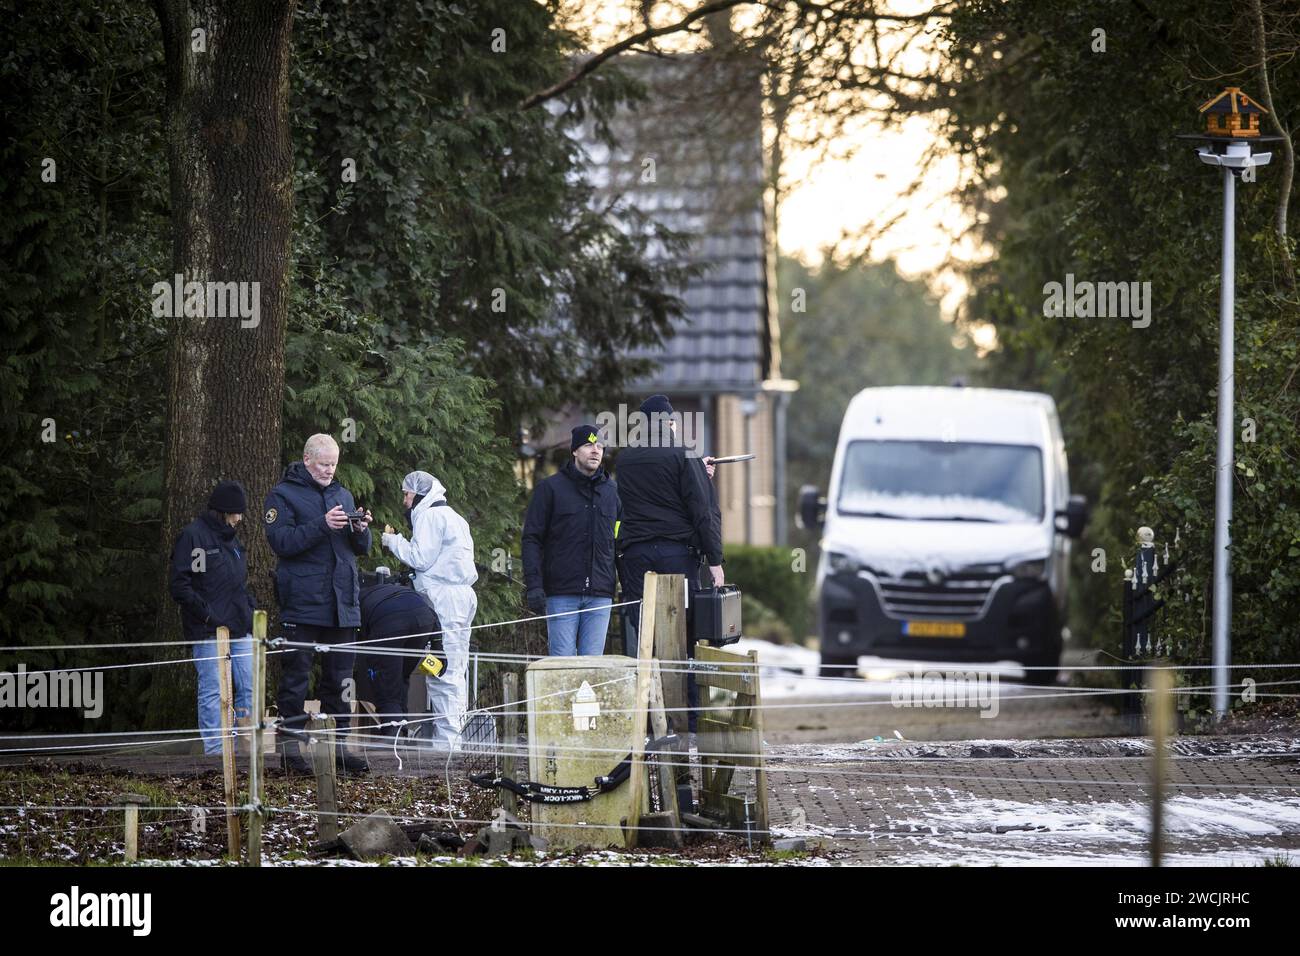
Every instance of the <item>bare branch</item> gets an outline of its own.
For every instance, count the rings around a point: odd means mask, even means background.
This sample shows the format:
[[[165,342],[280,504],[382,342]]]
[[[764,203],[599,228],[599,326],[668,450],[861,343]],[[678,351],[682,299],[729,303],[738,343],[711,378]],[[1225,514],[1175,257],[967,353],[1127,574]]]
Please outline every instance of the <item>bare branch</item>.
[[[580,67],[564,79],[545,89],[529,95],[519,105],[519,110],[526,110],[559,96],[574,86],[604,63],[623,52],[659,37],[684,30],[693,23],[711,14],[754,2],[754,0],[710,0],[675,23],[656,28],[649,28],[626,38],[585,60]]]
[[[1294,176],[1295,162],[1294,149],[1289,130],[1285,126],[1274,105],[1268,69],[1267,39],[1260,0],[1250,0],[1250,8],[1253,18],[1259,57],[1258,67],[1262,94],[1260,99],[1269,113],[1270,118],[1282,137],[1283,164],[1275,221],[1275,230],[1281,241],[1280,245],[1284,263],[1284,283],[1288,289],[1294,288],[1295,279],[1290,252],[1287,241],[1289,197]]]
[[[549,87],[529,95],[518,104],[521,110],[529,109],[565,93],[605,63],[624,52],[647,44],[659,37],[687,30],[696,22],[713,14],[743,6],[762,6],[779,13],[786,4],[779,0],[710,0],[674,23],[655,28],[648,28],[625,38],[585,60],[573,73]],[[917,24],[920,30],[931,21],[949,16],[955,8],[954,3],[940,3],[928,10],[915,14],[877,13],[872,5],[860,10],[845,10],[833,3],[821,3],[810,0],[797,0],[793,5],[802,13],[815,12],[829,19],[876,24],[884,22]]]

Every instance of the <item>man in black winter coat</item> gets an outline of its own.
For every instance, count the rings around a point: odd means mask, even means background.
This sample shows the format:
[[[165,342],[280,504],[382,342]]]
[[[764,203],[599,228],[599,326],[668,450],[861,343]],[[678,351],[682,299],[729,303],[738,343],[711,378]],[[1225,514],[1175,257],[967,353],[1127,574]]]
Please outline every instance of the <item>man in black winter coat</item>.
[[[221,481],[209,497],[208,509],[182,530],[173,548],[169,581],[170,596],[180,605],[184,635],[192,642],[198,681],[198,720],[206,754],[217,754],[222,752],[219,675],[215,638],[216,627],[228,627],[231,639],[231,668],[235,694],[234,717],[247,717],[251,709],[251,632],[254,601],[247,587],[246,555],[235,534],[246,507],[246,492],[237,481]]]
[[[619,494],[624,510],[624,522],[619,541],[619,571],[624,601],[641,599],[645,572],[686,574],[691,587],[721,586],[724,581],[720,520],[716,517],[716,500],[703,460],[688,456],[680,441],[676,441],[672,407],[665,395],[654,395],[644,401],[639,408],[654,428],[661,428],[648,443],[621,450],[618,459]],[[630,607],[627,615],[633,623],[638,619],[638,607]],[[708,576],[701,582],[701,562],[707,564]]]
[[[522,555],[528,606],[537,613],[547,613],[549,655],[560,656],[603,654],[616,581],[615,546],[623,514],[616,485],[600,467],[604,451],[596,426],[585,424],[571,430],[571,459],[560,472],[537,483],[527,512],[522,537]]]
[[[618,459],[620,497],[624,508],[625,522],[620,540],[619,569],[623,601],[639,601],[642,597],[646,572],[685,575],[688,588],[719,587],[724,583],[720,511],[704,460],[688,456],[682,442],[677,439],[672,406],[665,395],[653,395],[641,404],[640,410],[651,422],[652,440],[643,445],[622,450]],[[625,653],[636,656],[640,606],[632,605],[624,610]],[[687,674],[688,726],[694,734],[698,693],[693,674]],[[694,656],[694,637],[688,632],[687,657]]]
[[[276,700],[283,727],[301,732],[306,722],[303,708],[316,646],[352,643],[361,624],[360,591],[356,556],[368,553],[371,543],[370,512],[351,518],[357,509],[352,494],[334,478],[339,458],[339,446],[329,435],[317,434],[307,440],[301,462],[292,463],[265,500],[264,527],[270,546],[279,559],[276,571],[276,592],[280,609],[281,635],[288,641],[313,645],[287,648],[282,660],[282,677]],[[344,732],[350,724],[350,703],[344,700],[344,684],[352,678],[355,652],[350,647],[323,653],[319,694],[323,713],[335,715],[337,728]],[[285,769],[294,773],[311,773],[293,737],[282,735]],[[338,747],[339,764],[347,773],[365,773],[368,764]]]
[[[357,661],[359,692],[374,704],[381,723],[390,724],[405,716],[410,676],[421,659],[416,654],[430,644],[438,645],[440,625],[429,599],[412,587],[390,581],[386,574],[367,576],[361,587],[361,640],[365,643]],[[385,734],[396,737],[401,727],[395,725],[382,728]],[[383,650],[400,650],[410,652],[404,655],[375,652]],[[367,679],[370,697],[365,696]],[[427,731],[420,736],[429,737]]]

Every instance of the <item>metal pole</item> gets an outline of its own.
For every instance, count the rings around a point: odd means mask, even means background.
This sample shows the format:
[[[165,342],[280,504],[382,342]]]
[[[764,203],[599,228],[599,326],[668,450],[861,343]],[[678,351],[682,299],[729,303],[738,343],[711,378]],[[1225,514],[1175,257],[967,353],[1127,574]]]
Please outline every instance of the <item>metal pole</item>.
[[[752,480],[752,472],[747,463],[744,472],[743,484],[744,490],[744,525],[745,543],[748,547],[753,545]],[[743,400],[742,407],[744,448],[749,449],[752,445],[751,425],[754,412],[752,409],[754,398]]]
[[[1234,246],[1235,180],[1232,170],[1224,168],[1223,232],[1220,312],[1220,331],[1214,546],[1212,623],[1214,692],[1213,697],[1216,719],[1226,715],[1228,703],[1231,598],[1230,581],[1230,524],[1232,504],[1234,416],[1233,403],[1234,381],[1234,332],[1233,327],[1235,254]]]
[[[776,503],[775,522],[775,545],[782,547],[786,546],[788,542],[787,483],[787,472],[786,451],[787,441],[786,430],[789,393],[785,392],[774,393],[774,429],[773,442],[775,450],[774,479]]]

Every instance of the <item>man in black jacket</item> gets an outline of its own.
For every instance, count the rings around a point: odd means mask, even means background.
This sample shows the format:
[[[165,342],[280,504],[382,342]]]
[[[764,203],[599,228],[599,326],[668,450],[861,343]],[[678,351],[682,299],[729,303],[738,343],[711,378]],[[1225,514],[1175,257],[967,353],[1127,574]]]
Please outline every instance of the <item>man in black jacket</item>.
[[[712,489],[702,459],[688,456],[676,436],[676,422],[672,419],[673,409],[665,395],[654,395],[644,401],[639,408],[656,430],[648,442],[620,451],[617,464],[620,497],[624,511],[624,523],[619,540],[619,571],[624,600],[640,600],[645,572],[686,574],[691,587],[719,586],[724,582],[720,521],[715,520]],[[708,578],[699,581],[701,560],[708,565]],[[631,607],[627,616],[634,623],[638,618],[639,608]]]
[[[217,484],[209,499],[208,509],[182,530],[173,548],[169,584],[170,595],[180,605],[184,635],[192,642],[198,681],[198,720],[206,754],[217,754],[222,752],[219,678],[215,634],[216,627],[227,627],[231,637],[231,669],[235,692],[234,709],[236,718],[249,715],[251,708],[251,632],[254,601],[247,587],[246,557],[236,535],[236,528],[246,509],[246,492],[238,482],[224,481]]]
[[[615,585],[615,546],[623,514],[616,485],[600,467],[604,451],[596,426],[584,424],[571,430],[571,459],[560,472],[538,483],[532,495],[522,534],[522,555],[528,606],[537,613],[548,614],[548,651],[551,656],[603,655]]]
[[[360,592],[363,648],[356,662],[359,685],[368,677],[371,697],[362,697],[373,702],[382,724],[390,724],[405,715],[410,676],[421,659],[416,654],[430,644],[441,643],[434,634],[441,628],[429,599],[412,587],[389,581],[386,568],[378,568],[376,575],[366,575]],[[396,737],[401,727],[395,725],[382,728],[387,735]],[[401,650],[408,654],[376,653],[381,650]]]
[[[270,546],[277,556],[276,587],[283,636],[290,641],[324,646],[352,642],[361,623],[357,557],[370,550],[369,511],[353,521],[349,516],[357,510],[352,494],[334,478],[339,456],[339,446],[329,435],[317,434],[307,440],[301,462],[292,463],[265,500],[264,526]],[[276,700],[283,727],[301,732],[306,722],[303,707],[314,657],[313,647],[289,647],[282,658],[282,677]],[[350,648],[323,653],[319,697],[323,713],[335,715],[337,729],[345,732],[350,722],[350,702],[344,702],[344,684],[353,677],[354,651]],[[283,754],[286,770],[295,773],[311,773],[294,739],[284,734]],[[347,773],[366,773],[368,764],[338,747],[339,766]]]
[[[651,439],[644,444],[621,451],[617,462],[620,496],[624,509],[624,526],[620,537],[619,572],[624,602],[642,599],[645,573],[684,574],[690,589],[724,584],[720,513],[704,461],[688,455],[677,435],[672,406],[665,395],[653,395],[641,404],[640,410],[650,421]],[[625,653],[636,657],[640,605],[624,608]],[[698,694],[693,674],[687,676],[689,730],[695,732]],[[693,658],[694,638],[688,633],[687,654]]]

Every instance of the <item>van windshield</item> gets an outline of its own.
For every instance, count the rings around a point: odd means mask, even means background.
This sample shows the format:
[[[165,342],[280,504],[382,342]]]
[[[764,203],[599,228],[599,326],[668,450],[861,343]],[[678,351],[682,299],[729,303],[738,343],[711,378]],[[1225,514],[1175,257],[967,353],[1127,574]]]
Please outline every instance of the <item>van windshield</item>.
[[[956,520],[1007,523],[1038,522],[1043,516],[1044,498],[1041,450],[1033,446],[927,441],[858,441],[848,444],[836,506],[840,514],[916,520]]]

